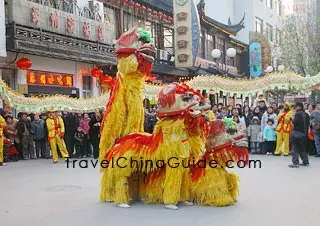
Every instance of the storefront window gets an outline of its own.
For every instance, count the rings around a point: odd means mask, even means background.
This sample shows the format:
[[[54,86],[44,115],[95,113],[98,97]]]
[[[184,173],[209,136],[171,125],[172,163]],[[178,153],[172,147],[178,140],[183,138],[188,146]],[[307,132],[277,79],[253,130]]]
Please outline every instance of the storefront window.
[[[263,33],[263,20],[259,19],[261,18],[256,17],[255,20],[255,31],[258,33]]]
[[[164,44],[165,50],[169,52],[171,54],[173,54],[173,30],[171,28],[165,27],[164,28]]]
[[[82,77],[83,85],[83,98],[88,98],[92,97],[92,77],[89,75],[85,75]]]
[[[206,34],[206,59],[209,60],[213,60],[213,58],[211,54],[212,51],[215,47],[215,37],[209,34]]]
[[[126,12],[124,14],[124,27],[125,31],[127,31],[133,27],[133,16],[130,14]]]
[[[117,39],[119,31],[118,29],[119,25],[119,22],[117,18],[118,11],[115,9],[110,8],[105,6],[104,9],[104,15],[105,21],[104,21],[110,31],[111,32],[107,35],[111,36],[112,39]]]
[[[218,37],[217,40],[217,49],[219,49],[223,54],[225,51],[225,40],[223,39]],[[222,58],[218,59],[220,62],[220,63],[225,64],[225,57],[220,57]]]
[[[269,41],[273,41],[273,27],[269,24],[267,24],[266,35],[269,40]]]
[[[0,71],[2,75],[2,80],[4,80],[7,85],[11,88],[14,89],[15,81],[15,70],[13,69],[1,69],[0,67]]]

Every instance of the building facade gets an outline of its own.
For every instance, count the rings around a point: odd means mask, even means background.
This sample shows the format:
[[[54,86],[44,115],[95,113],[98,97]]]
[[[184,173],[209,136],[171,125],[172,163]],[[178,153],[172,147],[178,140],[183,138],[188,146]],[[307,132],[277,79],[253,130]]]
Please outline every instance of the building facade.
[[[87,98],[96,96],[100,94],[99,81],[90,75],[91,68],[100,67],[106,75],[116,76],[115,40],[123,33],[133,27],[139,27],[143,28],[151,33],[158,51],[152,72],[157,78],[155,82],[160,83],[166,83],[183,80],[199,74],[218,74],[237,77],[242,77],[248,74],[248,45],[236,39],[237,33],[243,29],[243,17],[235,25],[221,23],[206,15],[204,1],[199,2],[198,9],[201,25],[201,32],[199,52],[194,66],[187,68],[176,68],[174,63],[175,57],[174,46],[173,6],[171,0],[103,0],[99,1],[77,0],[62,0],[58,1],[42,0],[1,0],[4,5],[5,16],[2,20],[6,31],[5,52],[0,59],[0,68],[2,77],[10,87],[26,95],[33,96],[59,94]],[[32,60],[32,67],[27,70],[21,70],[16,65],[16,61],[24,57]],[[225,55],[219,59],[214,60],[211,55],[212,49],[219,49]],[[227,48],[234,48],[237,55],[233,58],[225,57]]]
[[[281,0],[231,0],[223,1],[224,3],[218,0],[208,1],[207,15],[215,19],[225,23],[236,23],[242,19],[245,13],[245,17],[244,21],[245,27],[238,32],[234,37],[238,40],[249,45],[250,44],[258,42],[262,45],[262,57],[261,72],[258,76],[262,75],[268,66],[273,66],[275,69],[279,64],[279,58],[281,54],[281,49],[278,47],[281,40],[283,29],[283,16],[284,7]]]
[[[234,38],[241,30],[245,28],[244,23],[244,17],[235,24],[224,24],[213,19],[206,14],[207,9],[207,5],[205,1],[200,1],[198,5],[198,11],[200,19],[201,27],[201,31],[198,55],[195,66],[200,67],[207,70],[211,70],[216,69],[217,71],[212,71],[212,74],[219,74],[223,71],[227,69],[229,76],[235,76],[242,77],[248,74],[248,45]],[[212,51],[217,48],[223,55],[218,59],[214,59],[212,55]],[[227,56],[226,51],[230,48],[236,49],[236,53],[235,57],[231,58]]]
[[[219,0],[209,0],[207,4],[206,14],[212,18],[219,21],[223,23],[236,23],[241,20],[244,14],[246,15],[244,21],[245,27],[240,31],[236,34],[236,39],[245,43],[249,44],[250,39],[249,34],[251,32],[257,32],[264,33],[270,37],[271,41],[274,41],[277,35],[277,30],[283,30],[283,5],[281,0],[240,0],[242,1],[232,0],[221,1]]]
[[[150,5],[150,1],[146,2],[120,1],[116,0],[108,1],[89,1],[83,0],[79,1],[69,0],[54,1],[44,0],[2,0],[5,9],[6,49],[6,54],[0,58],[0,68],[2,77],[8,84],[12,88],[28,95],[40,95],[61,94],[85,98],[97,96],[100,92],[99,81],[90,75],[91,68],[98,67],[103,69],[105,74],[115,76],[116,71],[115,40],[124,32],[133,27],[140,27],[150,31],[159,50],[153,73],[159,75],[162,81],[171,82],[175,74],[179,74],[182,70],[176,70],[169,60],[173,50],[172,45],[173,40],[172,29],[172,14],[160,5],[157,7]],[[14,63],[22,57],[26,57],[32,61],[32,67],[28,70],[20,70]]]

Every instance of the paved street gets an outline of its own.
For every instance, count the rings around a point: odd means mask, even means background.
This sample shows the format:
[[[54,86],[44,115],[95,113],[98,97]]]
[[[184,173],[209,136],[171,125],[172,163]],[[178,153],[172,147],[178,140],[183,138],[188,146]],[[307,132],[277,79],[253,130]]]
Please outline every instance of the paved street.
[[[87,225],[98,226],[112,225],[165,226],[213,225],[234,226],[290,226],[319,225],[320,219],[320,197],[319,193],[320,183],[319,175],[320,169],[320,160],[310,156],[311,164],[310,168],[290,169],[286,166],[290,163],[290,157],[254,156],[262,160],[263,169],[237,169],[241,177],[241,192],[238,204],[232,207],[218,208],[193,206],[195,207],[183,207],[177,211],[166,210],[160,206],[146,206],[139,203],[133,204],[131,209],[119,209],[110,204],[99,204],[99,174],[98,169],[67,169],[65,164],[61,163],[54,165],[48,160],[22,161],[15,163],[10,163],[5,167],[0,167],[0,225],[7,226],[83,226]]]

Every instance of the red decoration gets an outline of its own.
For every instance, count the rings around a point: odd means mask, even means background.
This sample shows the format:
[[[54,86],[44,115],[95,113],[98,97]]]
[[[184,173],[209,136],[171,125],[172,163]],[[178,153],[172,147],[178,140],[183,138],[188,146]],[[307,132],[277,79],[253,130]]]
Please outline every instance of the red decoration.
[[[58,29],[59,25],[58,20],[58,13],[56,12],[52,13],[51,12],[50,18],[50,22],[52,27]]]
[[[90,23],[88,22],[84,22],[83,25],[82,29],[83,27],[83,36],[87,38],[91,37],[90,36]]]
[[[128,4],[130,7],[134,7],[135,3],[133,1],[129,1]]]
[[[38,19],[39,15],[39,8],[37,7],[32,7],[31,12],[31,22],[34,24],[38,25],[39,23],[39,17]]]
[[[104,40],[103,28],[101,24],[100,24],[98,28],[97,34],[98,32],[97,36],[99,37],[97,37],[99,41]]]
[[[107,85],[111,85],[113,82],[113,78],[111,76],[105,75],[106,76],[102,76],[100,79],[101,84]]]
[[[152,9],[148,8],[147,11],[148,14],[152,14],[153,10],[152,12]]]
[[[130,1],[128,0],[121,0],[122,3],[128,3]]]
[[[144,6],[141,7],[141,8],[143,12],[147,12],[147,8]]]
[[[103,74],[103,70],[102,70],[98,68],[93,68],[91,71],[91,76],[94,77],[101,77]]]
[[[138,3],[135,3],[134,7],[138,9],[142,6]]]
[[[24,70],[25,70],[29,69],[32,65],[32,61],[29,59],[24,57],[20,59],[16,62],[16,66],[21,69]]]
[[[157,16],[158,15],[160,17],[164,16],[163,15],[163,13],[162,12],[158,12]]]
[[[162,18],[162,19],[167,20],[168,20],[168,16],[167,15],[163,15]]]
[[[67,27],[68,28],[66,28],[68,33],[71,34],[73,34],[75,30],[75,25],[74,27],[75,23],[74,20],[71,18],[67,18],[67,23],[66,21]]]

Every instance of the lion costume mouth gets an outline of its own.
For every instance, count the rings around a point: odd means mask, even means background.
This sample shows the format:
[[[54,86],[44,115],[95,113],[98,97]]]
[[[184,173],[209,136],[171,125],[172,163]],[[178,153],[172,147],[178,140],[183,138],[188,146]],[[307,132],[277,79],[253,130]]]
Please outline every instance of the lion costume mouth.
[[[182,115],[188,113],[194,116],[199,115],[203,112],[202,111],[200,104],[199,100],[203,97],[199,93],[195,92],[192,88],[185,84],[172,83],[164,87],[160,92],[158,97],[159,105],[158,116],[161,117],[169,116]]]

